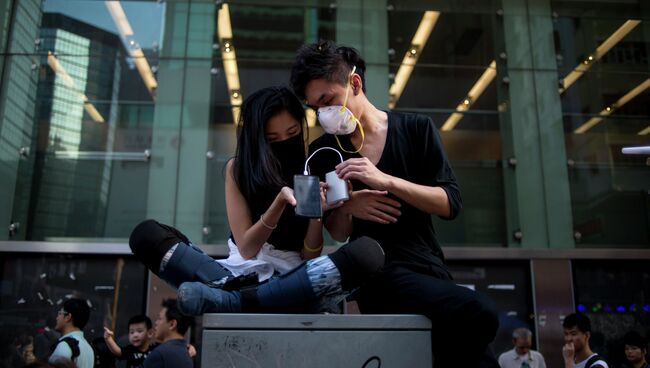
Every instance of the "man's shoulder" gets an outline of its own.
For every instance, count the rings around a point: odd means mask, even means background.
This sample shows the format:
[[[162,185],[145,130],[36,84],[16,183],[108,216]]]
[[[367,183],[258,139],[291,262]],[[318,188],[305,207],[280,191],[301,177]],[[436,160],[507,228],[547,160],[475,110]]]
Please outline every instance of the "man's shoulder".
[[[408,125],[410,124],[421,125],[428,125],[433,124],[433,120],[429,116],[417,113],[405,112],[388,112],[389,119],[394,122],[404,123]]]
[[[506,351],[499,355],[499,359],[509,357],[514,356],[516,355],[513,348],[510,350]]]

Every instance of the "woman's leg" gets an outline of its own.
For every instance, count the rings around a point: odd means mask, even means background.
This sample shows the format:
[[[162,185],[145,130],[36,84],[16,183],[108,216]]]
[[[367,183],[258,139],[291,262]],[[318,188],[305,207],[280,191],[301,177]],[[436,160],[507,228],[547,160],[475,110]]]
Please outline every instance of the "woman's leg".
[[[129,240],[129,244],[134,255],[154,273],[177,289],[182,283],[194,281],[216,286],[221,286],[228,280],[232,279],[233,275],[225,268],[190,242],[186,236],[173,227],[159,223],[153,220],[146,220],[134,227]]]
[[[363,284],[381,269],[384,263],[384,253],[377,242],[367,237],[362,237],[341,247],[335,252],[327,256],[322,256],[304,263],[292,271],[252,288],[246,288],[239,291],[227,291],[216,288],[211,288],[202,283],[194,282],[180,284],[178,296],[179,306],[184,313],[192,315],[200,315],[204,313],[268,312],[311,311],[306,306],[311,305],[323,296],[331,298],[338,296],[341,300],[352,290]]]

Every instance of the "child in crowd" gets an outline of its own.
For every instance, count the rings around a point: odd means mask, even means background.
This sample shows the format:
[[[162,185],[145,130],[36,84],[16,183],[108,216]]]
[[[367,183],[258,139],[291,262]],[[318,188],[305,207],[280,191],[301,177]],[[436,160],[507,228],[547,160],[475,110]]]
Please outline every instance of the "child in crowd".
[[[156,348],[159,344],[154,339],[154,332],[152,322],[146,315],[138,315],[131,318],[128,323],[128,336],[129,344],[122,349],[116,342],[114,336],[114,332],[105,327],[104,337],[106,344],[111,352],[120,360],[126,360],[127,368],[140,368],[144,367],[144,361],[152,350]],[[190,343],[187,347],[189,353],[192,358],[196,355],[196,349]]]
[[[127,368],[138,368],[143,367],[143,363],[148,355],[158,344],[153,341],[154,333],[152,323],[149,317],[142,315],[138,315],[131,318],[128,323],[128,337],[129,345],[122,348],[116,343],[113,331],[105,327],[104,338],[109,349],[119,360],[126,360]]]

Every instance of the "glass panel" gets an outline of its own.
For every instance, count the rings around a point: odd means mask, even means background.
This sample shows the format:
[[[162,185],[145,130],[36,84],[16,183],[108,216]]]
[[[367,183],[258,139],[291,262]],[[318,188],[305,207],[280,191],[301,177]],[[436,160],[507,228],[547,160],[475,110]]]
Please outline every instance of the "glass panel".
[[[56,314],[65,300],[70,297],[77,297],[87,299],[91,308],[90,318],[84,330],[85,338],[95,347],[100,349],[104,346],[103,331],[104,326],[114,328],[116,337],[122,342],[128,333],[127,323],[130,317],[144,312],[145,308],[146,270],[141,263],[131,258],[114,258],[98,256],[88,256],[16,254],[3,253],[0,259],[0,280],[2,287],[0,291],[0,345],[5,349],[11,346],[16,346],[20,357],[28,344],[32,344],[36,358],[45,361],[51,352],[50,347],[60,335],[54,330]],[[16,366],[24,365],[19,358],[15,358]],[[108,362],[102,360],[102,366],[110,366]],[[109,353],[101,358],[110,357]]]
[[[297,49],[305,42],[312,42],[318,39],[335,39],[335,21],[336,9],[328,6],[320,7],[277,5],[265,3],[259,3],[250,5],[234,4],[228,7],[232,26],[232,38],[223,38],[220,30],[216,30],[214,53],[212,61],[211,96],[210,102],[209,153],[207,162],[206,209],[206,225],[204,229],[204,243],[225,243],[229,235],[229,229],[225,207],[223,170],[228,159],[232,157],[236,148],[235,119],[238,111],[237,107],[245,97],[261,88],[276,85],[288,85],[291,66]],[[234,53],[238,72],[235,78],[229,74],[231,58]],[[321,129],[315,128],[310,131],[310,138],[314,139],[323,133]],[[224,17],[216,14],[218,20]]]
[[[526,327],[535,333],[534,312],[532,300],[532,294],[529,263],[525,261],[502,262],[498,261],[448,261],[449,268],[456,283],[470,288],[486,295],[494,302],[499,318],[499,327],[494,341],[490,346],[497,357],[502,353],[512,348],[512,331],[517,328]],[[533,346],[537,340],[533,337]]]
[[[613,367],[622,366],[625,361],[622,339],[626,332],[634,330],[646,336],[650,328],[650,271],[648,271],[647,262],[639,261],[608,261],[574,261],[572,265],[574,275],[575,301],[578,312],[584,312],[591,319],[592,327],[592,335],[589,342],[592,350],[608,358],[608,363]]]
[[[31,116],[29,125],[22,128],[26,141],[26,149],[18,167],[11,221],[21,224],[11,239],[44,240],[64,240],[74,238],[127,238],[135,223],[148,216],[164,217],[169,212],[152,205],[174,196],[175,182],[154,183],[159,177],[156,170],[176,172],[180,95],[176,83],[180,64],[172,59],[185,56],[187,5],[181,2],[46,0],[41,5],[42,14],[15,13],[14,24],[26,23],[27,17],[39,16],[38,22],[31,25],[37,35],[31,42],[33,49],[26,56],[12,55],[13,63],[31,66],[36,82],[35,92],[16,94],[5,88],[7,103],[20,104],[23,116]],[[8,86],[16,83],[17,74],[9,74],[4,83]]]
[[[498,2],[453,4],[445,1],[431,1],[426,4],[411,2],[401,3],[388,13],[390,72],[390,104],[395,110],[416,112],[429,115],[440,130],[442,140],[461,187],[463,198],[463,210],[455,221],[447,222],[434,217],[434,223],[440,240],[446,245],[504,245],[506,232],[504,188],[501,161],[502,151],[497,93],[495,55],[495,44],[500,44],[498,37],[502,37],[494,27]]]
[[[649,193],[650,173],[646,160],[650,155],[625,155],[620,152],[624,146],[648,146],[650,129],[650,66],[649,62],[650,38],[647,23],[649,9],[644,9],[641,1],[621,2],[598,2],[598,6],[581,5],[568,1],[553,1],[552,6],[556,16],[554,23],[555,41],[569,171],[576,247],[595,247],[618,246],[633,248],[650,246],[650,198]]]

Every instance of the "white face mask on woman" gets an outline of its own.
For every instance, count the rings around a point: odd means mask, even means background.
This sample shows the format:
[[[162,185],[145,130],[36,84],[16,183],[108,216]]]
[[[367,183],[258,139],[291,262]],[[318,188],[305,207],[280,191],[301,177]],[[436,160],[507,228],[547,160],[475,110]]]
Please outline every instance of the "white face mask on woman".
[[[350,83],[351,77],[356,70],[356,66],[354,66],[349,77],[346,89],[345,98],[342,106],[335,105],[319,108],[317,112],[318,119],[325,132],[334,135],[340,148],[344,151],[350,153],[356,153],[360,151],[363,146],[364,137],[365,138],[362,125],[350,110],[346,107],[350,88]],[[348,135],[353,133],[358,125],[362,136],[362,141],[360,147],[355,151],[346,151],[341,145],[337,135]]]

